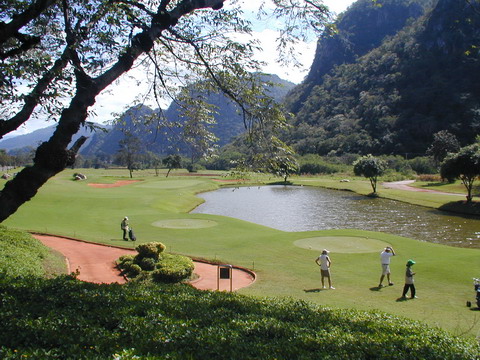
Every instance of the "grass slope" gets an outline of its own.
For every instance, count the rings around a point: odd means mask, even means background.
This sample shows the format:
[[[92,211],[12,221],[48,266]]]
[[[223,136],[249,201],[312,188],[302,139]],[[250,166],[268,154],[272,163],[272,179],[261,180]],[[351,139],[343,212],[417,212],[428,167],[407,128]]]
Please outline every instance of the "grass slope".
[[[277,230],[227,217],[186,213],[202,201],[194,195],[199,192],[216,189],[220,184],[206,176],[188,177],[153,177],[151,173],[136,173],[139,182],[122,187],[103,189],[92,188],[87,183],[108,182],[126,178],[127,172],[85,170],[89,179],[85,182],[71,181],[73,171],[65,171],[44,186],[36,197],[4,223],[9,226],[23,229],[41,231],[109,244],[134,246],[121,240],[120,221],[125,215],[129,216],[139,242],[161,241],[166,244],[168,251],[240,265],[257,271],[258,279],[254,285],[244,289],[240,293],[258,296],[290,297],[337,308],[382,311],[422,321],[432,326],[439,326],[458,335],[480,336],[480,312],[465,308],[465,301],[473,299],[472,277],[480,275],[479,251],[475,249],[462,249],[427,243],[387,234],[352,230],[334,230],[290,233]],[[368,252],[352,253],[342,250],[345,241],[353,237],[369,238],[377,244],[391,244],[398,254],[391,266],[395,285],[380,290],[376,288],[380,274],[379,256],[380,248]],[[338,251],[330,253],[333,261],[332,275],[336,291],[320,291],[319,271],[314,261],[319,251],[294,245],[296,241],[326,236],[330,241],[339,240]],[[404,264],[410,258],[415,258],[416,282],[419,299],[402,302],[397,301],[403,285]],[[175,223],[189,222],[203,220],[217,225],[208,227],[178,228],[159,227],[157,222],[168,221]],[[341,186],[355,186],[355,191],[369,193],[369,185],[363,182]],[[323,179],[304,179],[311,185],[326,186]],[[217,178],[224,180],[219,173]],[[269,179],[256,179],[261,182]]]

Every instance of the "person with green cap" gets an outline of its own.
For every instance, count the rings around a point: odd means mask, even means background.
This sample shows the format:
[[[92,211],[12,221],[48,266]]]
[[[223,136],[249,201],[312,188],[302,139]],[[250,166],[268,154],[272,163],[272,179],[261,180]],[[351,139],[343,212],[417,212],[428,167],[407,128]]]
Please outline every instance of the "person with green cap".
[[[414,284],[414,278],[415,272],[413,272],[411,268],[415,263],[415,261],[410,259],[411,260],[408,260],[406,264],[405,283],[402,295],[402,298],[405,299],[408,291],[410,288],[411,293],[411,297],[412,299],[416,298],[415,293],[416,295],[416,290]]]

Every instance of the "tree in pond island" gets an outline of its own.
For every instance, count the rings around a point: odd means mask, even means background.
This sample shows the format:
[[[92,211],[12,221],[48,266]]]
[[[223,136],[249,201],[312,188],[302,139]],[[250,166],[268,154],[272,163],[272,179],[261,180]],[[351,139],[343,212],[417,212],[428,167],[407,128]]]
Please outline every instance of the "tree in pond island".
[[[54,134],[37,148],[32,166],[25,167],[13,180],[6,183],[0,194],[0,222],[9,217],[24,203],[36,195],[38,189],[52,177],[74,163],[77,152],[87,139],[82,136],[69,148],[72,137],[83,127],[95,127],[89,120],[89,112],[101,93],[134,68],[140,70],[142,77],[139,82],[149,81],[148,94],[138,94],[156,97],[158,101],[174,96],[179,86],[202,80],[207,88],[221,90],[237,104],[243,116],[245,126],[251,131],[260,131],[261,127],[255,125],[268,121],[284,123],[282,116],[275,118],[270,117],[270,103],[257,100],[268,96],[262,83],[254,73],[260,70],[262,64],[255,60],[254,52],[260,49],[252,34],[253,25],[246,17],[238,0],[163,0],[159,1],[85,0],[12,0],[1,3],[2,21],[0,29],[0,138],[37,117],[52,119],[58,123]],[[257,2],[260,18],[270,19],[269,25],[278,24],[279,60],[285,63],[289,60],[296,43],[307,38],[311,29],[320,31],[330,19],[328,9],[318,0],[278,0],[273,2],[271,10],[265,12],[270,2],[263,0]],[[271,17],[279,19],[272,23]]]
[[[442,178],[452,182],[456,179],[460,179],[467,190],[467,202],[471,202],[473,198],[472,193],[474,182],[480,175],[480,143],[476,143],[462,148],[456,153],[452,153],[447,156],[441,164],[440,173]]]
[[[358,176],[363,176],[369,179],[373,190],[373,194],[376,194],[377,184],[378,177],[383,174],[387,166],[386,162],[373,156],[371,154],[361,157],[354,162],[354,174]]]

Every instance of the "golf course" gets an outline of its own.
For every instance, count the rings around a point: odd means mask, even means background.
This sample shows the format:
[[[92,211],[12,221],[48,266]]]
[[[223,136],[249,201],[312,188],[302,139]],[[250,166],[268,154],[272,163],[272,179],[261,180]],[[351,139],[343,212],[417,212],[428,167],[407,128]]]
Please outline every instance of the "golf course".
[[[480,249],[468,249],[429,243],[389,234],[351,229],[298,232],[285,232],[228,217],[188,213],[203,201],[196,194],[217,189],[221,186],[239,186],[248,182],[259,184],[273,182],[267,177],[240,181],[226,177],[224,173],[190,174],[177,170],[168,177],[155,175],[153,171],[141,171],[134,173],[134,182],[127,182],[120,186],[106,186],[130,179],[126,170],[82,170],[88,180],[74,181],[73,174],[79,170],[66,170],[47,183],[31,201],[23,206],[3,224],[9,228],[25,230],[70,237],[101,244],[134,247],[133,242],[122,241],[120,222],[127,215],[137,237],[137,244],[156,241],[164,243],[168,252],[244,267],[253,270],[257,276],[256,282],[238,293],[258,297],[293,298],[332,308],[381,311],[419,321],[433,327],[440,327],[460,337],[480,337],[480,311],[466,307],[466,301],[474,301],[472,277],[480,277]],[[331,269],[335,290],[322,290],[320,284],[319,268],[314,261],[324,247],[328,249],[333,263]],[[393,286],[377,288],[380,273],[379,254],[385,246],[392,246],[396,252],[391,265]],[[400,301],[407,259],[415,259],[417,299]],[[436,196],[438,207],[450,200],[440,195],[416,193],[416,201],[429,200]],[[368,189],[367,180],[355,179],[343,186],[356,186],[360,189]],[[398,197],[401,190],[380,189],[380,195]],[[320,179],[309,179],[311,186],[325,186]],[[291,182],[305,184],[305,179],[295,177]]]

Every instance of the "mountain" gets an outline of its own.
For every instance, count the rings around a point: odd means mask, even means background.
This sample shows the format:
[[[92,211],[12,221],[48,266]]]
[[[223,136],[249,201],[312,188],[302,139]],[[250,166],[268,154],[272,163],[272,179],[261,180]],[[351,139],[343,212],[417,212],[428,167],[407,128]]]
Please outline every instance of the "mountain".
[[[173,151],[185,152],[185,147],[179,134],[179,128],[171,125],[183,122],[179,115],[180,105],[174,100],[167,110],[152,109],[147,106],[140,106],[134,107],[125,112],[115,126],[107,133],[96,133],[89,145],[82,148],[81,154],[88,156],[104,154],[115,154],[119,149],[119,142],[124,136],[124,131],[132,132],[140,139],[146,150],[160,154],[166,154]],[[216,107],[215,123],[210,130],[219,138],[218,145],[222,146],[228,143],[231,139],[246,131],[242,116],[237,106],[222,93],[212,92],[204,95],[206,102]],[[280,103],[295,84],[283,80],[276,75],[262,75],[262,80],[276,84],[267,88],[269,95]],[[198,95],[193,92],[192,96]]]
[[[27,147],[33,148],[37,148],[40,143],[45,141],[49,139],[55,131],[56,125],[53,125],[48,127],[39,129],[27,134],[20,135],[6,139],[0,140],[0,149],[3,149],[9,152],[13,150],[21,149]],[[91,140],[93,133],[88,128],[82,128],[73,138],[72,143],[76,141],[80,136],[86,136],[90,138],[86,143],[87,145]]]
[[[312,90],[314,86],[322,84],[324,76],[332,71],[335,66],[355,62],[357,58],[362,56],[380,45],[386,37],[394,35],[407,24],[410,19],[417,18],[423,14],[427,1],[384,0],[375,3],[371,0],[359,0],[351,5],[348,10],[338,16],[334,24],[334,30],[327,28],[318,41],[313,63],[307,76],[302,84],[294,88],[287,98],[287,104],[290,111],[297,112]]]
[[[480,88],[477,75],[480,71],[480,3],[455,0],[440,0],[417,20],[409,22],[393,36],[386,37],[379,46],[372,49],[352,62],[336,66],[321,78],[321,82],[303,95],[305,99],[294,107],[296,115],[293,132],[288,135],[288,140],[300,153],[337,154],[350,152],[358,153],[423,155],[433,139],[433,134],[441,130],[447,130],[455,135],[462,145],[471,143],[480,131]],[[319,72],[312,68],[311,74]]]

